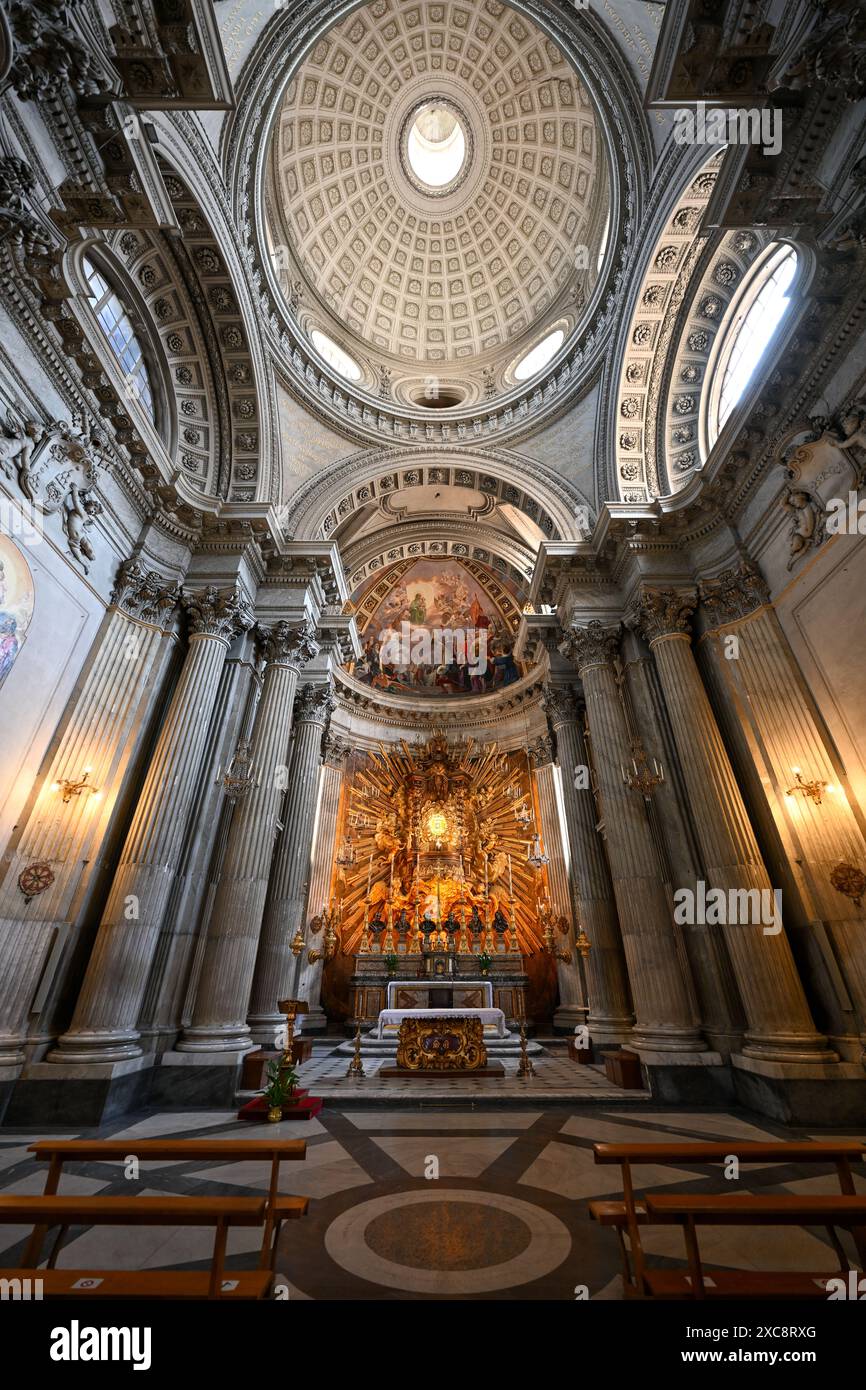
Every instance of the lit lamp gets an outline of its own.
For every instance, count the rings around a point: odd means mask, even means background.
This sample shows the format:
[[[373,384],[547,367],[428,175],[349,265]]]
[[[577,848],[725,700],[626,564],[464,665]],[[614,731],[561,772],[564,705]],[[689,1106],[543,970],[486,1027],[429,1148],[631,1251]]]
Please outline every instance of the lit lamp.
[[[51,784],[51,790],[60,791],[63,803],[67,805],[73,796],[79,796],[85,791],[95,796],[102,796],[100,792],[87,781],[91,773],[91,768],[86,768],[79,780],[67,779],[61,779]]]
[[[785,795],[791,799],[796,793],[800,793],[818,805],[822,805],[822,795],[826,792],[831,793],[836,789],[825,781],[817,780],[808,781],[803,779],[800,767],[792,767],[791,771],[795,774],[795,784],[788,788]]]

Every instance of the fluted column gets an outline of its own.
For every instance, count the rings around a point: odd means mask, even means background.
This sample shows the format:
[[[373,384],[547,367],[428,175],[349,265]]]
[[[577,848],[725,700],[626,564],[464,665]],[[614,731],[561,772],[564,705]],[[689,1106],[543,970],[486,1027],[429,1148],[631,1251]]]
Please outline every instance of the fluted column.
[[[273,1046],[275,1032],[285,1023],[276,1002],[291,996],[298,964],[289,947],[299,926],[303,930],[312,865],[311,856],[323,736],[335,702],[328,686],[307,684],[300,689],[295,703],[292,750],[287,791],[282,812],[283,827],[273,863],[254,976],[249,1022],[255,1041]]]
[[[133,559],[120,564],[110,606],[66,712],[44,779],[26,820],[7,851],[0,895],[0,1065],[20,1063],[34,994],[54,939],[77,918],[80,903],[87,901],[89,881],[99,865],[99,849],[115,813],[118,793],[149,717],[165,671],[168,644],[177,641],[165,631],[179,597],[178,587]],[[21,877],[33,863],[48,865],[53,877],[47,888],[27,900]],[[99,795],[83,793],[64,802],[59,789],[64,780],[76,781],[90,768],[88,780]]]
[[[251,622],[235,590],[209,587],[202,593],[184,598],[190,626],[189,649],[160,733],[119,862],[69,1031],[61,1037],[47,1060],[59,1062],[110,1062],[141,1056],[136,1027],[149,972],[198,781],[208,729],[226,653],[237,630]]]
[[[177,1045],[178,1051],[217,1052],[248,1050],[253,1044],[246,1020],[276,834],[281,785],[275,769],[286,765],[293,707],[300,667],[314,658],[319,649],[311,625],[305,621],[293,626],[283,620],[261,633],[267,664],[254,728],[251,756],[255,784],[238,806],[230,828],[221,877],[214,900],[192,1021]]]
[[[328,906],[333,881],[343,777],[343,766],[350,744],[328,732],[324,742],[324,762],[321,768],[318,813],[312,855],[312,873],[308,895],[310,912],[317,915]],[[310,949],[320,957],[311,961],[308,952],[302,957],[296,996],[307,1001],[310,1010],[300,1018],[300,1033],[308,1033],[323,1029],[327,1022],[321,1003],[322,976],[325,963],[323,937],[319,934],[310,941]]]
[[[554,1025],[572,1028],[587,1021],[587,999],[573,936],[573,912],[569,881],[562,841],[554,777],[553,746],[551,737],[540,737],[530,745],[530,755],[538,797],[544,852],[548,855],[547,878],[551,906],[556,916],[567,923],[567,932],[557,936],[553,944],[559,953],[556,964],[559,993],[559,1003],[554,1015]]]
[[[737,638],[737,659],[719,663],[740,698],[737,704],[745,710],[763,755],[764,787],[773,786],[776,813],[808,917],[826,924],[843,977],[859,1018],[854,1025],[862,1031],[866,1022],[866,910],[856,891],[844,892],[833,883],[846,884],[845,866],[866,873],[866,845],[815,715],[812,702],[760,575],[748,563],[701,586],[701,599],[714,624]],[[829,785],[819,803],[799,792],[788,793],[796,778],[791,768],[801,766],[804,779]]]
[[[587,1020],[591,1036],[598,1041],[626,1041],[631,1034],[632,1016],[625,962],[609,869],[599,833],[594,797],[588,778],[589,762],[576,697],[568,687],[547,687],[543,701],[556,740],[558,760],[562,776],[562,791],[569,842],[572,891],[579,922],[591,944],[585,963],[589,1012]],[[585,787],[574,786],[577,769],[586,770]]]
[[[631,761],[632,753],[613,663],[618,645],[619,631],[594,620],[585,627],[572,627],[568,647],[577,664],[584,690],[595,765],[601,794],[609,860],[636,1018],[633,1039],[636,1044],[652,1051],[701,1052],[706,1049],[695,1023],[678,956],[671,909],[658,873],[656,854],[642,798],[622,783],[621,767]]]
[[[695,606],[695,598],[673,590],[642,589],[636,618],[656,660],[710,887],[723,890],[736,909],[725,911],[722,928],[748,1023],[743,1054],[775,1061],[826,1061],[833,1057],[815,1028],[784,929],[765,933],[763,921],[746,920],[735,894],[740,890],[757,890],[772,895],[772,886],[691,649],[689,618]]]

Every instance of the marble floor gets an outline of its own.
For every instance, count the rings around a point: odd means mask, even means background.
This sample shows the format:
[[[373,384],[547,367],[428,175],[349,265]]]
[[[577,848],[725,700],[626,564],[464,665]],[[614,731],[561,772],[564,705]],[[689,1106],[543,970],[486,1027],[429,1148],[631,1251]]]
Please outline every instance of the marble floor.
[[[442,1104],[377,1106],[328,1103],[317,1120],[300,1124],[248,1126],[224,1110],[143,1114],[101,1127],[99,1136],[128,1139],[132,1155],[137,1139],[149,1137],[306,1137],[307,1161],[284,1165],[282,1190],[311,1198],[309,1216],[284,1228],[277,1259],[279,1279],[291,1298],[308,1300],[473,1299],[573,1300],[583,1284],[593,1299],[618,1300],[621,1294],[615,1235],[589,1220],[586,1203],[593,1198],[620,1195],[619,1170],[593,1164],[593,1141],[778,1139],[807,1137],[750,1113],[686,1112],[646,1104],[555,1106],[549,1109],[524,1097],[523,1104],[454,1109]],[[137,1179],[125,1179],[120,1165],[71,1164],[60,1190],[72,1193],[256,1195],[267,1187],[263,1165],[195,1163],[142,1163]],[[209,1263],[211,1234],[204,1230],[79,1228],[72,1233],[58,1263],[68,1267],[204,1269]],[[701,1240],[708,1262],[734,1269],[834,1267],[823,1231],[708,1230]],[[41,1192],[46,1172],[25,1152],[28,1142],[60,1131],[22,1132],[0,1128],[0,1188],[8,1193]],[[742,1169],[745,1190],[772,1192],[834,1191],[834,1172],[767,1164]],[[718,1191],[718,1172],[689,1166],[638,1170],[642,1190]],[[681,1238],[677,1230],[648,1230],[645,1247],[660,1265],[681,1263]],[[259,1233],[238,1230],[230,1236],[230,1264],[255,1267]],[[23,1247],[25,1231],[5,1228],[0,1265],[13,1266]]]

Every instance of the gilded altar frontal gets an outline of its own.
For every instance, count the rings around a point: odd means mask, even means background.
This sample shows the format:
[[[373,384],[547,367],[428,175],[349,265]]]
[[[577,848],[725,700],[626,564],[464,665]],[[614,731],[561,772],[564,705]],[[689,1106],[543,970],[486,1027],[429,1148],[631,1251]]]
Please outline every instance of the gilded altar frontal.
[[[629,1371],[659,1370],[705,1360],[849,1369],[847,1304],[866,1299],[866,249],[866,0],[194,0],[0,0],[0,1305],[29,1303],[28,1347],[50,1375],[73,1362],[118,1362],[143,1374],[228,1372],[230,1356],[275,1365],[298,1346],[321,1358],[317,1304],[481,1302],[488,1359],[508,1303],[578,1302],[582,1339]]]

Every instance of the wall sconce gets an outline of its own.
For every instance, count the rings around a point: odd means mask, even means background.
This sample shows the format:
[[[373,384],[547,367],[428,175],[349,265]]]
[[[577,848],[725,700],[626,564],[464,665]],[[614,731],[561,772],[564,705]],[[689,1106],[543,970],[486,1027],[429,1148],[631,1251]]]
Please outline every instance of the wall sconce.
[[[251,756],[251,745],[249,740],[239,740],[233,756],[225,773],[221,779],[218,771],[217,780],[221,781],[225,794],[230,801],[234,802],[246,796],[252,787],[257,784],[253,774]]]
[[[632,743],[633,758],[631,771],[621,764],[621,774],[623,782],[629,789],[640,792],[648,801],[657,786],[665,782],[664,770],[657,760],[653,758],[653,765],[651,770],[641,740],[637,739]]]
[[[792,767],[791,771],[795,774],[796,781],[793,786],[789,787],[785,793],[786,797],[793,797],[798,791],[817,805],[822,805],[822,797],[825,792],[831,793],[835,790],[833,786],[821,780],[803,780],[800,767]]]
[[[101,792],[89,783],[88,779],[91,773],[91,769],[86,767],[81,778],[77,780],[62,779],[51,784],[51,790],[60,791],[63,803],[67,804],[73,796],[80,796],[83,791],[88,792],[97,797],[101,796]]]
[[[323,958],[323,952],[316,949],[309,949],[307,959],[310,964],[314,964]]]

